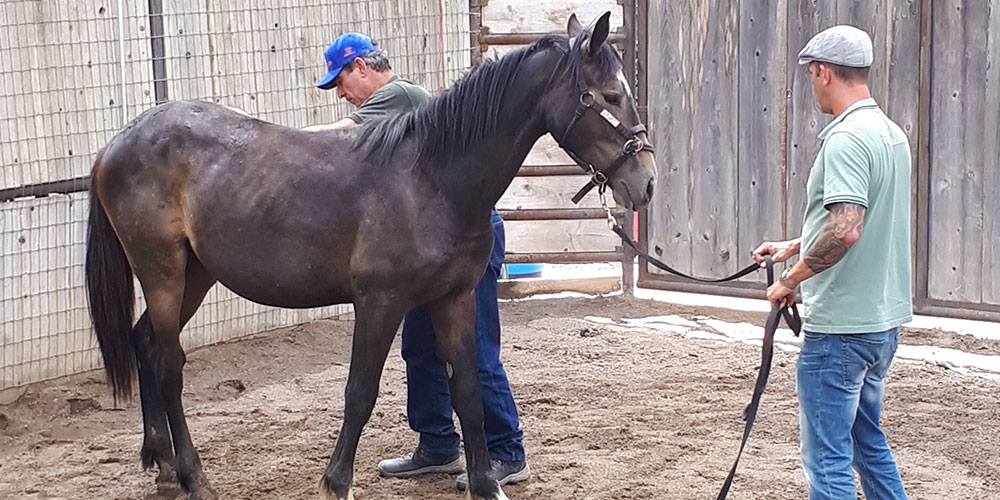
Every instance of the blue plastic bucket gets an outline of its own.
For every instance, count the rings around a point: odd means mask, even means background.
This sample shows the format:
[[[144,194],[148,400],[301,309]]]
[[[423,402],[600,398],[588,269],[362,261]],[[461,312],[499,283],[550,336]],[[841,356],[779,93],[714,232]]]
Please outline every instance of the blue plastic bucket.
[[[543,264],[539,263],[508,263],[506,266],[508,276],[512,278],[536,276],[541,275]]]

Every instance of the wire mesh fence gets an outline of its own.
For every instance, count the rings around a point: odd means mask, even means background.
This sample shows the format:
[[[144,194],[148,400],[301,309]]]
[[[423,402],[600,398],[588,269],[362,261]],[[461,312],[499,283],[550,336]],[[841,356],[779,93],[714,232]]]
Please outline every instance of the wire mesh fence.
[[[470,20],[468,0],[255,0],[239,3],[198,0],[130,0],[89,2],[6,0],[0,3],[0,31],[5,39],[0,48],[0,190],[15,194],[27,186],[83,177],[89,173],[95,154],[130,120],[162,100],[201,99],[241,109],[252,116],[291,127],[332,122],[352,111],[332,93],[314,87],[326,71],[322,52],[337,35],[350,30],[369,34],[387,53],[396,73],[434,91],[447,87],[470,67]],[[88,316],[83,277],[88,200],[84,192],[0,201],[0,390],[101,366]],[[259,306],[216,286],[184,331],[182,341],[189,348],[273,328],[349,312],[346,306],[294,311]]]

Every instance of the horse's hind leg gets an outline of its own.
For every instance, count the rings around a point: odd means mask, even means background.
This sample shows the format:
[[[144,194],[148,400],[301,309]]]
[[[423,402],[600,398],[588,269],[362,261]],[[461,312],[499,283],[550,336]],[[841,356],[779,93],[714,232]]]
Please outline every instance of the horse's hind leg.
[[[143,419],[144,437],[141,453],[141,462],[144,469],[149,469],[156,465],[159,472],[156,482],[167,482],[175,479],[172,464],[174,457],[159,381],[158,373],[160,369],[159,355],[148,311],[143,313],[130,334],[138,364],[138,372],[140,399]]]
[[[361,433],[370,416],[377,398],[380,379],[386,358],[398,327],[406,311],[401,309],[391,300],[374,301],[369,299],[355,302],[356,317],[350,366],[345,393],[345,406],[343,423],[336,442],[335,448],[321,482],[321,496],[342,500],[353,499],[351,490],[356,451]]]
[[[175,457],[173,452],[159,374],[162,368],[161,356],[150,319],[148,311],[145,311],[132,331],[132,341],[138,364],[140,394],[144,426],[144,440],[141,452],[141,461],[144,468],[149,470],[155,463],[159,472],[156,482],[168,482],[176,479],[172,465]],[[191,254],[188,259],[181,317],[181,329],[200,305],[205,295],[215,281],[204,269],[200,262]]]
[[[151,240],[147,243],[153,246],[155,261],[135,270],[142,286],[147,304],[147,311],[155,336],[154,352],[158,351],[159,367],[157,374],[162,401],[169,425],[175,453],[174,465],[179,483],[189,495],[189,500],[215,499],[216,495],[204,477],[199,456],[192,443],[183,410],[181,398],[183,383],[183,367],[187,359],[179,341],[180,329],[197,307],[211,283],[210,279],[196,273],[188,280],[188,259],[190,251],[186,243],[155,241]]]
[[[433,323],[439,353],[447,365],[446,372],[449,376],[449,386],[452,404],[460,421],[464,441],[469,481],[469,495],[475,500],[503,500],[507,499],[491,472],[491,464],[484,429],[484,415],[478,366],[475,329],[475,295],[471,291],[449,295],[427,306]]]

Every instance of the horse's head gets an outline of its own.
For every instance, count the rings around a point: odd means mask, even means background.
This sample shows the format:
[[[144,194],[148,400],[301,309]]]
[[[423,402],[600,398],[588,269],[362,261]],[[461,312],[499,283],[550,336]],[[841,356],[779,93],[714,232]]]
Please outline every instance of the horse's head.
[[[655,161],[645,128],[639,118],[631,86],[623,74],[622,60],[611,46],[605,43],[609,33],[609,13],[605,13],[588,29],[583,28],[574,14],[570,17],[568,25],[569,47],[564,72],[554,78],[541,102],[548,131],[571,157],[594,177],[594,183],[602,192],[605,186],[610,187],[617,203],[631,209],[640,209],[648,203],[653,193],[655,172]]]

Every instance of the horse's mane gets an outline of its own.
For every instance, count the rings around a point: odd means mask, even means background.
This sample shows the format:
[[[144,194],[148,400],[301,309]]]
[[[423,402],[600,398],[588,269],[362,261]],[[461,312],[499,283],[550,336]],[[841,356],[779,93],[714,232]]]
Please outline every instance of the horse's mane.
[[[554,48],[570,56],[561,58],[558,67],[553,68],[553,76],[565,70],[573,70],[582,63],[580,47],[590,32],[576,38],[571,51],[567,37],[554,34],[546,35],[529,46],[510,53],[497,60],[485,60],[478,68],[467,74],[446,91],[422,104],[412,111],[376,120],[361,126],[354,146],[366,156],[380,162],[387,162],[404,137],[414,135],[418,146],[418,157],[441,159],[453,157],[465,152],[494,132],[500,119],[500,105],[525,58],[541,49]],[[596,62],[600,79],[613,78],[622,64],[617,52],[604,44]]]

